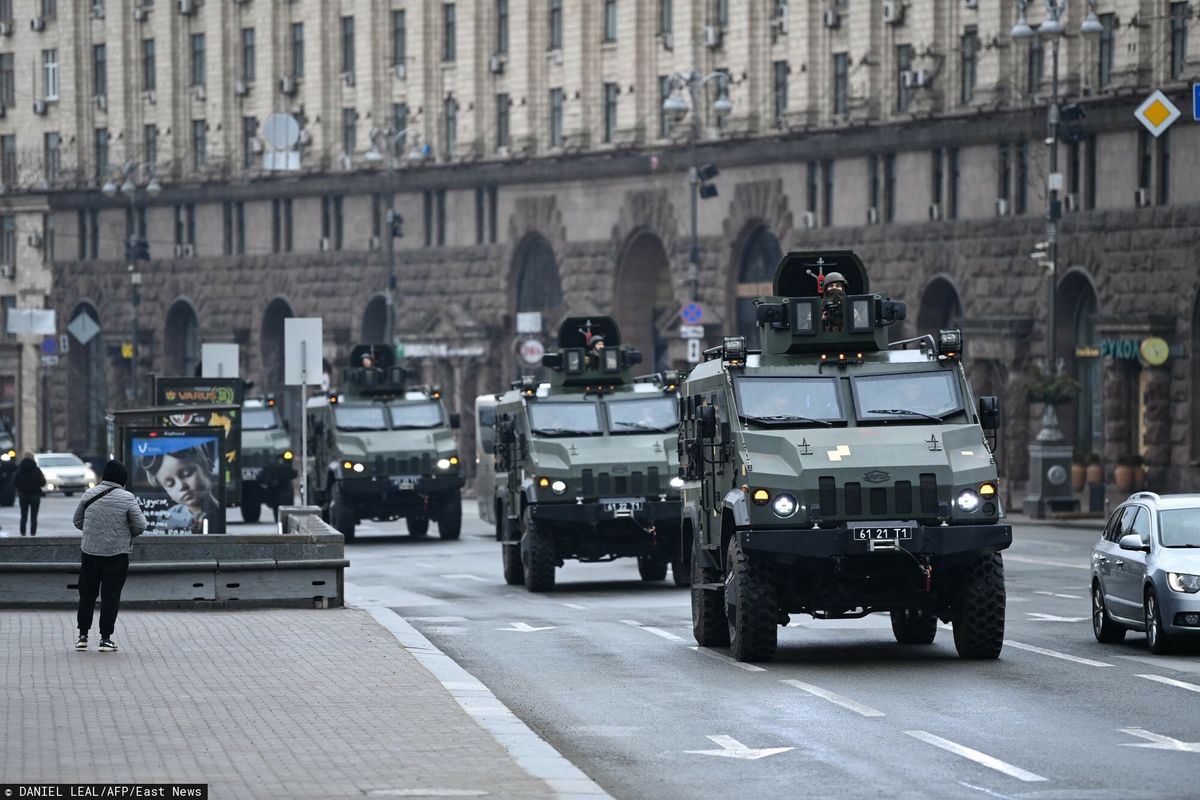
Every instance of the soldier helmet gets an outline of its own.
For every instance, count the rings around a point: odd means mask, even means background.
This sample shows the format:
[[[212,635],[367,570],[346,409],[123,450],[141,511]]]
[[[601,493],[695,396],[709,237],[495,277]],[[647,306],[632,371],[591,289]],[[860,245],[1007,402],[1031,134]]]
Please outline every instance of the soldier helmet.
[[[842,273],[834,271],[828,274],[824,277],[823,285],[827,286],[833,283],[840,283],[846,286],[847,282],[846,279]]]

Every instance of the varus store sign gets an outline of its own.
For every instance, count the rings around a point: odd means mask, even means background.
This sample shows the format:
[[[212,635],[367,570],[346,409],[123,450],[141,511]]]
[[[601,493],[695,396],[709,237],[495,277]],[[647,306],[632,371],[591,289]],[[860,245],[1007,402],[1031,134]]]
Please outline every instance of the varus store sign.
[[[450,345],[446,343],[422,342],[401,343],[396,346],[397,356],[401,358],[456,357],[481,357],[486,355],[485,347],[481,344],[465,345]]]
[[[1141,359],[1154,366],[1164,364],[1170,354],[1170,345],[1161,337],[1150,337],[1141,341],[1133,339],[1102,339],[1098,346],[1090,345],[1080,345],[1075,348],[1075,357],[1080,358],[1106,358],[1116,360],[1133,361]]]
[[[235,391],[231,386],[217,386],[213,387],[171,388],[164,389],[162,400],[169,404],[199,404],[232,405],[237,403]]]

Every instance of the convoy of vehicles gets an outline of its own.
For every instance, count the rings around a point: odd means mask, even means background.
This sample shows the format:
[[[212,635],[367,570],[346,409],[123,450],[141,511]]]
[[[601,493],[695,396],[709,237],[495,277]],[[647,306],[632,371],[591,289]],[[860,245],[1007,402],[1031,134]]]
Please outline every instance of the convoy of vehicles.
[[[458,539],[461,531],[461,490],[465,482],[454,430],[459,427],[459,415],[446,413],[438,387],[412,385],[405,367],[395,363],[392,349],[377,345],[358,345],[352,349],[349,365],[342,368],[340,385],[326,397],[311,399],[307,406],[309,475],[308,502],[321,506],[328,522],[343,533],[347,541],[353,540],[358,523],[363,520],[389,521],[404,517],[410,536],[425,537],[431,520],[436,522],[441,539]]]
[[[269,506],[277,520],[280,505],[290,505],[293,500],[293,481],[297,474],[296,469],[295,453],[286,421],[280,417],[274,397],[270,396],[260,399],[248,399],[243,403],[241,440],[242,444],[241,462],[242,484],[241,512],[243,520],[248,523],[259,522],[263,505]]]
[[[495,502],[496,535],[501,544],[503,573],[508,584],[524,584],[529,591],[542,592],[553,588],[556,568],[567,559],[591,562],[636,556],[643,580],[664,580],[669,565],[677,585],[686,581],[679,550],[680,504],[674,442],[679,413],[674,384],[657,377],[635,382],[630,369],[641,360],[640,353],[620,344],[616,323],[609,317],[567,318],[560,327],[557,350],[546,354],[543,363],[552,373],[548,384],[524,377],[497,401],[495,412]]]

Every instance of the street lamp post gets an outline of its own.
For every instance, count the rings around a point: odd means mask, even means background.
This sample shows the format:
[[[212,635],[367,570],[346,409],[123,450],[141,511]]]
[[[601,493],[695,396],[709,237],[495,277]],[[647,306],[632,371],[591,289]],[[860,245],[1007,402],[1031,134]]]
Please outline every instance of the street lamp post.
[[[1058,128],[1061,118],[1058,81],[1060,41],[1067,31],[1062,21],[1067,9],[1067,0],[1043,0],[1046,16],[1035,32],[1025,17],[1029,0],[1016,0],[1019,17],[1010,34],[1015,41],[1030,41],[1037,37],[1051,44],[1052,58],[1050,102],[1047,107],[1047,135],[1045,141],[1048,151],[1046,238],[1031,256],[1047,270],[1047,329],[1045,377],[1056,378],[1062,369],[1057,354],[1056,286],[1058,255],[1058,221],[1061,217],[1061,194],[1064,181],[1058,169]],[[1062,507],[1074,508],[1074,498],[1069,483],[1071,448],[1060,429],[1057,415],[1051,403],[1044,403],[1041,428],[1030,447],[1030,484],[1024,510],[1036,518],[1043,518],[1051,510]],[[1080,33],[1089,40],[1095,40],[1104,30],[1095,12],[1095,0],[1087,0],[1089,12],[1080,27]]]
[[[698,289],[700,258],[698,238],[698,200],[717,196],[717,188],[708,182],[719,173],[714,164],[701,166],[697,163],[696,145],[700,135],[700,117],[699,112],[700,92],[711,82],[718,82],[718,95],[711,108],[719,116],[724,116],[731,112],[732,104],[728,96],[728,75],[724,72],[715,72],[704,76],[694,69],[686,72],[677,72],[667,77],[672,91],[663,102],[662,111],[678,122],[691,112],[691,124],[689,130],[689,144],[690,236],[688,279],[693,301],[698,300]],[[690,103],[681,93],[686,89],[690,96]]]
[[[130,235],[126,243],[127,270],[130,276],[132,314],[131,337],[131,366],[130,385],[127,391],[127,398],[133,403],[140,397],[139,368],[138,317],[140,302],[141,273],[137,271],[137,262],[149,260],[148,242],[138,231],[139,186],[137,179],[140,172],[144,171],[149,177],[143,188],[147,196],[152,199],[161,193],[162,188],[153,173],[154,164],[147,162],[127,161],[120,169],[119,177],[124,178],[119,186],[111,178],[102,185],[102,194],[113,199],[118,193],[128,199],[131,224]]]
[[[372,129],[369,136],[373,146],[363,157],[369,163],[378,163],[386,160],[388,173],[386,200],[386,254],[388,269],[388,280],[385,295],[386,318],[385,323],[385,342],[389,348],[395,348],[395,293],[397,286],[395,255],[395,238],[402,236],[402,217],[395,212],[394,182],[398,159],[396,153],[404,138],[413,128],[407,127],[397,131],[390,127]],[[408,154],[408,160],[414,164],[424,160],[426,152],[414,145]],[[385,143],[386,157],[380,149],[380,142]]]

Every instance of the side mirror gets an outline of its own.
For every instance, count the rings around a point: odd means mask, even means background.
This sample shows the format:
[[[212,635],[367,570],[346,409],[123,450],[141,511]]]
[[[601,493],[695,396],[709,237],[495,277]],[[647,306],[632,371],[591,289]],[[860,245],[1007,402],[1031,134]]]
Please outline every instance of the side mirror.
[[[980,424],[983,429],[987,431],[994,431],[998,429],[1000,425],[1000,409],[998,396],[985,396],[978,399],[978,409]]]
[[[1122,536],[1118,543],[1119,548],[1123,550],[1134,551],[1149,552],[1150,549],[1148,544],[1143,542],[1141,538],[1138,534],[1127,534]]]
[[[453,429],[457,429],[461,427],[461,415],[456,412],[449,414],[449,426]]]
[[[714,438],[716,433],[716,418],[715,407],[709,405],[705,405],[698,408],[697,413],[697,418],[699,425],[699,431],[701,438],[708,439]]]

